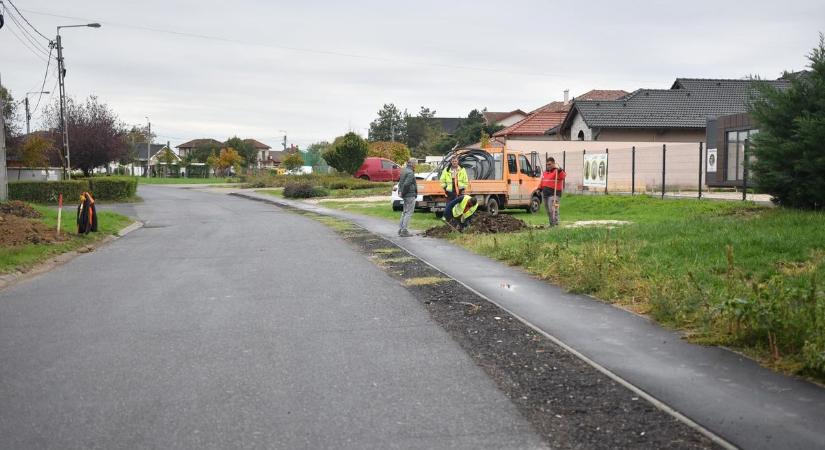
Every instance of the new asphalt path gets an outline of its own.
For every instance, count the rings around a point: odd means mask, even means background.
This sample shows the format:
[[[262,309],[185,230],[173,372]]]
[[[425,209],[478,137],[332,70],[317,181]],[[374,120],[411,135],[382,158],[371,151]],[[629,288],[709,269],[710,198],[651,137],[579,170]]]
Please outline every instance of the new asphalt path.
[[[51,271],[0,291],[0,448],[18,449],[125,448],[541,448],[545,444],[492,382],[410,296],[409,292],[318,222],[263,203],[187,189],[141,185],[139,193],[146,202],[130,207],[146,226]]]
[[[825,448],[825,389],[803,380],[775,373],[736,353],[717,347],[704,347],[688,343],[677,333],[664,329],[644,318],[588,297],[571,294],[518,270],[470,252],[442,240],[422,237],[397,238],[397,224],[381,219],[357,215],[304,203],[278,199],[277,201],[320,213],[351,220],[372,232],[386,237],[443,272],[493,301],[503,308],[649,395],[734,446],[749,449],[804,449]],[[246,191],[240,195],[272,201],[273,197]]]

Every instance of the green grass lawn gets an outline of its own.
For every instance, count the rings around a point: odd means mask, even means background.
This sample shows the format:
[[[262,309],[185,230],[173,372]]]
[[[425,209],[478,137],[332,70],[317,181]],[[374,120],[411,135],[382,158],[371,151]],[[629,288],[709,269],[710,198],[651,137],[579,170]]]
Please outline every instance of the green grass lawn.
[[[117,213],[106,211],[98,211],[98,218],[99,232],[81,236],[76,235],[76,217],[74,208],[64,208],[63,214],[61,218],[61,235],[72,236],[68,240],[56,243],[46,244],[31,244],[15,247],[0,247],[0,273],[7,273],[28,268],[53,256],[73,250],[98,241],[109,235],[115,234],[120,230],[133,222],[130,218]],[[43,216],[40,220],[51,228],[56,228],[57,220],[57,211],[52,207],[41,205],[33,205]]]
[[[281,198],[283,198],[283,188],[274,188],[270,189],[260,189],[255,191],[255,192],[269,195]]]
[[[666,325],[686,331],[696,342],[728,345],[737,348],[776,368],[825,379],[825,250],[825,214],[760,206],[752,203],[683,199],[662,200],[645,196],[564,196],[560,210],[562,227],[536,228],[522,233],[488,235],[452,234],[453,241],[478,253],[524,268],[528,272],[578,293],[585,293],[647,315]],[[370,204],[325,202],[321,205],[395,221],[401,216],[386,204]],[[624,220],[632,224],[612,228],[600,227],[571,228],[565,225],[588,220]],[[415,213],[412,220],[412,227],[423,230],[439,223],[431,213]],[[505,212],[534,225],[546,225],[547,218],[543,210],[535,215],[520,211]]]
[[[138,177],[139,184],[165,185],[176,184],[222,184],[237,183],[241,181],[237,178],[227,177],[203,178],[164,178],[152,177],[148,178],[144,177]]]

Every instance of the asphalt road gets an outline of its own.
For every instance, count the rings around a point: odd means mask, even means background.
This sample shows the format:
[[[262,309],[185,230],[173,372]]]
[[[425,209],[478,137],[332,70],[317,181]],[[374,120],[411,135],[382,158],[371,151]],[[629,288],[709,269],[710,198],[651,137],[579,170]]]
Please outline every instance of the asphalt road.
[[[173,187],[141,186],[139,193],[146,201],[133,207],[147,226],[50,272],[0,291],[0,448],[531,448],[545,445],[511,403],[402,287],[318,222],[259,203]]]

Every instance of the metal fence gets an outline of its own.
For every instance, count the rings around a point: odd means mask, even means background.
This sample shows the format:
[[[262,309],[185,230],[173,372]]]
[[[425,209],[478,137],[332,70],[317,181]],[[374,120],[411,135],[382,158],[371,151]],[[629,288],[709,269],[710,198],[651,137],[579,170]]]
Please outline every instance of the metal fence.
[[[703,143],[665,144],[651,144],[650,145],[621,147],[582,149],[584,150],[544,152],[540,154],[546,159],[552,156],[567,173],[564,190],[582,193],[612,193],[633,195],[639,193],[664,197],[670,196],[703,198],[708,192],[706,173],[707,153]],[[594,161],[605,162],[603,170],[598,166],[595,173],[589,166]],[[747,190],[747,167],[745,167],[744,188],[742,192],[744,201]]]

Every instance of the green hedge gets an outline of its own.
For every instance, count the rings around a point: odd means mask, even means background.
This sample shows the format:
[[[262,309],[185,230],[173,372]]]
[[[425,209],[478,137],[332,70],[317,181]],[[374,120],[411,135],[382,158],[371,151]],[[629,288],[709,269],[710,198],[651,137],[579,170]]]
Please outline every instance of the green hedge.
[[[18,200],[39,203],[57,203],[59,194],[63,194],[64,203],[74,203],[78,202],[82,192],[90,190],[88,180],[82,180],[46,181],[15,181],[9,182],[9,198],[12,200]]]
[[[93,177],[88,180],[90,188],[90,191],[95,199],[110,200],[118,200],[135,197],[137,188],[137,179],[134,177]]]
[[[59,194],[63,194],[64,203],[74,203],[78,201],[82,192],[86,191],[91,192],[95,199],[102,200],[119,200],[136,196],[137,180],[132,177],[95,177],[78,180],[50,181],[17,181],[9,182],[9,199],[40,203],[57,203]]]

